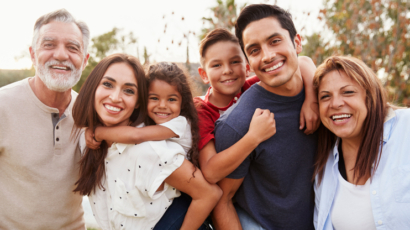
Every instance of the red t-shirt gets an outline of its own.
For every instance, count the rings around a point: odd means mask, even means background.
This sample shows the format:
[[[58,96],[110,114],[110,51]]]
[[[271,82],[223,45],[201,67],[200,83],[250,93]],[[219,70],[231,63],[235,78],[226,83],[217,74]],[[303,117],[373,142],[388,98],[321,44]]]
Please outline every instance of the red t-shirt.
[[[210,141],[214,139],[214,133],[215,123],[218,118],[230,107],[238,100],[242,93],[252,86],[254,84],[260,81],[257,76],[247,78],[242,88],[241,92],[238,93],[226,107],[221,108],[214,105],[208,100],[210,92],[212,87],[209,88],[205,96],[197,97],[194,98],[194,102],[198,111],[199,125],[200,139],[198,145],[199,151]]]

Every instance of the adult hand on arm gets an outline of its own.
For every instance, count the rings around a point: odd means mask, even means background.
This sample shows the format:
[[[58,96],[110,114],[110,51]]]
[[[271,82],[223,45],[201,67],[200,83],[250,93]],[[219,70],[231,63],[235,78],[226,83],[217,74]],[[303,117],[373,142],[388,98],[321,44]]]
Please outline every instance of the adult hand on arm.
[[[94,134],[90,128],[86,128],[85,133],[86,146],[90,149],[91,149],[95,150],[100,148],[101,142],[96,140]]]
[[[311,134],[317,130],[320,124],[317,96],[314,90],[313,85],[313,78],[316,68],[312,60],[309,57],[303,56],[298,57],[300,71],[303,79],[305,91],[305,100],[302,106],[300,116],[300,129],[305,129],[304,134]]]
[[[223,178],[218,184],[222,190],[223,194],[221,198],[215,207],[212,213],[212,221],[214,225],[217,230],[241,230],[242,228],[240,221],[233,204],[232,199],[234,195],[242,183],[245,178],[237,179]]]
[[[104,126],[97,127],[95,131],[95,140],[105,140],[110,142],[114,142],[128,144],[137,144],[148,141],[158,141],[168,139],[177,136],[172,130],[166,127],[159,125],[154,125],[150,126],[147,126],[139,128],[130,126],[102,127]]]
[[[204,176],[209,183],[216,183],[234,171],[245,159],[259,144],[272,136],[276,133],[276,124],[274,118],[274,114],[267,110],[263,110],[258,108],[255,111],[247,134],[236,143],[227,149],[218,153],[216,151],[214,141],[212,140],[207,143],[200,152],[199,161]]]

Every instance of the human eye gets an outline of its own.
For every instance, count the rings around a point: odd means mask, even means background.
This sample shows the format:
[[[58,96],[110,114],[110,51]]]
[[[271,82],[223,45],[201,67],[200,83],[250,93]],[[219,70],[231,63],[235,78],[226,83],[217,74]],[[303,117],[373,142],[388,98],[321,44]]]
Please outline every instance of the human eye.
[[[148,100],[158,100],[158,97],[154,96],[152,96],[148,98],[150,99]]]
[[[113,87],[111,83],[107,81],[105,81],[101,84],[104,86],[108,88],[112,88]]]
[[[215,64],[211,65],[211,67],[216,68],[222,66],[219,64]]]
[[[134,95],[135,93],[136,92],[132,89],[126,89],[123,91],[127,94]]]
[[[276,39],[273,39],[271,43],[274,44],[278,43],[282,40],[278,38],[274,38]]]
[[[321,95],[319,99],[321,100],[325,100],[329,98],[330,96],[326,94],[325,95]]]
[[[73,51],[78,51],[78,47],[74,46],[69,46],[69,49]]]
[[[252,55],[259,51],[259,49],[255,48],[249,51],[249,55]]]
[[[49,42],[45,43],[42,45],[46,48],[50,48],[53,47],[53,44]]]
[[[168,100],[172,102],[174,102],[178,100],[175,98],[169,98]]]
[[[344,94],[348,94],[349,95],[355,93],[355,91],[351,90],[348,90],[344,91]]]

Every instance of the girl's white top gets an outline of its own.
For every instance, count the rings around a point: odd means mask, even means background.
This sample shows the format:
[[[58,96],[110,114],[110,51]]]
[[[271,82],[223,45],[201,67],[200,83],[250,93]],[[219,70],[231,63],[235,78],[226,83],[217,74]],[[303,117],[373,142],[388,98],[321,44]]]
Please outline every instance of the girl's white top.
[[[191,145],[191,129],[185,117],[180,116],[160,125],[170,128],[178,137],[160,141],[150,141],[139,144],[127,144],[113,143],[109,149],[105,161],[105,177],[102,182],[104,188],[96,188],[95,192],[90,195],[89,200],[95,217],[97,222],[102,229],[153,229],[156,224],[161,218],[171,204],[174,198],[180,196],[180,192],[166,183],[163,190],[156,192],[165,179],[177,169],[182,164]],[[85,139],[83,135],[80,144],[83,153],[85,149]]]
[[[350,183],[343,178],[339,172],[339,184],[331,213],[331,217],[334,229],[339,230],[375,230],[376,228],[375,223],[372,212],[370,193],[370,179],[363,185],[355,185]]]

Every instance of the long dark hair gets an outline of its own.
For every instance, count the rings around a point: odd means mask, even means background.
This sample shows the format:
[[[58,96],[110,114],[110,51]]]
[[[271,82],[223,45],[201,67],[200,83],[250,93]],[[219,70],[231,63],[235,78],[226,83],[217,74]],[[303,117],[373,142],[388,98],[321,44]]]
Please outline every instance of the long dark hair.
[[[78,134],[81,128],[85,127],[94,130],[99,125],[103,125],[94,107],[95,95],[96,90],[109,66],[115,63],[124,63],[128,65],[132,68],[137,81],[138,92],[137,93],[138,96],[137,103],[139,107],[133,111],[130,120],[135,124],[143,122],[147,113],[146,107],[148,90],[144,71],[138,59],[132,56],[124,54],[113,54],[100,61],[90,74],[81,88],[73,108],[72,112],[75,126],[74,127],[73,132]],[[102,141],[100,148],[96,150],[86,149],[85,153],[80,162],[80,177],[76,184],[74,192],[78,192],[82,195],[89,195],[97,187],[102,188],[102,182],[105,172],[105,167],[104,160],[107,154],[108,144],[104,141]]]
[[[344,73],[358,83],[366,92],[366,98],[367,116],[362,127],[363,137],[357,155],[353,176],[355,185],[362,178],[370,178],[376,170],[380,159],[383,141],[383,125],[387,112],[388,107],[387,100],[387,94],[381,82],[373,71],[362,61],[356,58],[340,56],[334,56],[326,59],[316,70],[314,78],[314,86],[317,92],[322,79],[328,74],[333,71],[338,71]],[[335,145],[337,138],[332,132],[322,125],[319,129],[318,146],[318,152],[315,163],[315,176],[318,175],[318,184],[322,180],[325,166],[331,150]],[[374,168],[371,167],[374,162]]]
[[[198,147],[199,137],[198,116],[197,111],[194,104],[192,95],[191,90],[192,83],[183,70],[174,63],[160,62],[160,63],[150,66],[148,74],[149,84],[155,80],[160,80],[166,82],[171,85],[176,87],[182,98],[181,109],[180,115],[185,117],[189,122],[191,126],[192,138],[192,146],[188,153],[188,157],[194,165],[198,168],[199,166],[199,152]],[[151,125],[156,124],[148,116],[147,124]]]

